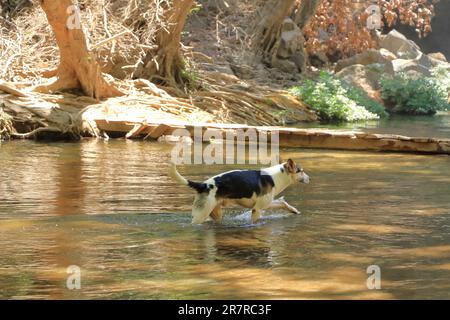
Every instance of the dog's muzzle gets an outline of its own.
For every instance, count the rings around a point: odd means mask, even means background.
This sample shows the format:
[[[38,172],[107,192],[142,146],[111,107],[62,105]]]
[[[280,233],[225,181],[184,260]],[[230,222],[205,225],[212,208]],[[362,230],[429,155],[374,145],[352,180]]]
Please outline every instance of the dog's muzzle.
[[[310,182],[310,178],[309,177],[305,172],[301,172],[299,175],[299,181],[304,183],[307,184]]]

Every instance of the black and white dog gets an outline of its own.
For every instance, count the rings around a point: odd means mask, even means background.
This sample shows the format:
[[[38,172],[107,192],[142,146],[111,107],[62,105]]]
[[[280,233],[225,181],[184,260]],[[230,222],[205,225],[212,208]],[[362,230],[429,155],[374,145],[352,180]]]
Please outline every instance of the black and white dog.
[[[274,208],[285,209],[296,214],[300,213],[298,210],[290,205],[282,198],[275,200],[276,196],[289,186],[297,182],[309,183],[309,177],[291,158],[287,162],[267,168],[259,170],[235,170],[223,173],[210,178],[201,183],[188,180],[181,176],[177,170],[175,164],[171,163],[169,173],[172,178],[184,185],[191,187],[197,191],[194,201],[192,211],[192,223],[197,224],[202,224],[209,216],[216,221],[222,220],[222,206],[238,205],[252,209],[252,223],[256,222],[259,218],[263,209]]]

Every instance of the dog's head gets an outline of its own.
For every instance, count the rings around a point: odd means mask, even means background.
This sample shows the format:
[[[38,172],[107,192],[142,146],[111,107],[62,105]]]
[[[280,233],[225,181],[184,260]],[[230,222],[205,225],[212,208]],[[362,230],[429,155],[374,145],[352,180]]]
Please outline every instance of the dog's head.
[[[302,167],[295,163],[292,159],[288,159],[287,162],[283,163],[283,167],[286,172],[286,173],[290,175],[292,180],[295,182],[299,181],[300,182],[306,183],[306,184],[310,182],[310,178],[309,177],[304,171]]]

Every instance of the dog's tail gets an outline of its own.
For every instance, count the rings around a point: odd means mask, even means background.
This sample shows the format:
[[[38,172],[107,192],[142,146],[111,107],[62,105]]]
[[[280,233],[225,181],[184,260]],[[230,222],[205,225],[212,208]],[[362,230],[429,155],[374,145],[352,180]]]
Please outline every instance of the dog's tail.
[[[170,161],[169,168],[169,176],[180,184],[188,186],[194,189],[199,193],[202,193],[207,191],[211,188],[205,183],[201,183],[192,181],[185,178],[177,171],[175,163],[171,162]]]

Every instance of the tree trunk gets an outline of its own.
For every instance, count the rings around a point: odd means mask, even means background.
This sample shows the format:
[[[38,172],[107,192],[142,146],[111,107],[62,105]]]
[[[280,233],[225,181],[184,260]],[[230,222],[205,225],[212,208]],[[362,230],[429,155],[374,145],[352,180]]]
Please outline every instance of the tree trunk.
[[[37,87],[36,90],[45,92],[80,88],[88,96],[99,99],[122,94],[118,89],[107,83],[103,76],[99,65],[87,47],[86,39],[80,24],[79,17],[71,0],[40,0],[40,4],[46,15],[49,23],[55,35],[57,44],[60,52],[60,63],[56,71],[57,80],[53,83],[49,85]]]
[[[255,51],[262,56],[263,59],[271,65],[276,56],[280,41],[281,30],[283,22],[291,13],[296,0],[268,0],[263,8],[260,19],[256,26],[254,36],[253,43]]]
[[[298,27],[303,30],[303,29],[309,21],[314,15],[321,1],[322,0],[302,0],[299,5],[296,9],[294,15],[294,20]]]
[[[181,34],[184,28],[187,17],[195,0],[173,0],[170,5],[163,3],[166,7],[162,18],[164,25],[158,30],[155,38],[157,47],[154,51],[149,52],[144,59],[142,64],[137,69],[134,74],[134,78],[144,78],[176,86],[185,82],[182,72],[184,68],[184,61],[180,51]]]
[[[279,68],[285,72],[294,71],[296,66],[299,71],[304,71],[306,66],[307,54],[304,48],[304,40],[302,30],[309,20],[315,13],[316,8],[319,6],[321,0],[301,0],[300,4],[296,5],[297,0],[267,0],[262,12],[261,17],[255,28],[255,35],[253,39],[253,43],[255,51],[269,66]],[[287,31],[287,38],[282,38],[283,31]],[[288,30],[283,30],[284,25]],[[291,36],[294,32],[296,36]]]

